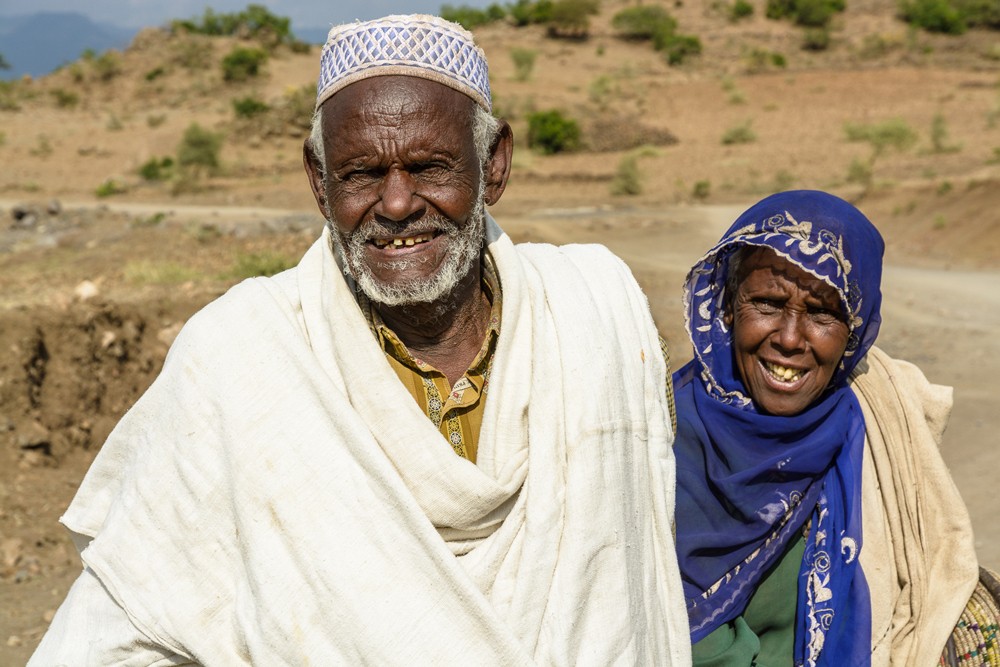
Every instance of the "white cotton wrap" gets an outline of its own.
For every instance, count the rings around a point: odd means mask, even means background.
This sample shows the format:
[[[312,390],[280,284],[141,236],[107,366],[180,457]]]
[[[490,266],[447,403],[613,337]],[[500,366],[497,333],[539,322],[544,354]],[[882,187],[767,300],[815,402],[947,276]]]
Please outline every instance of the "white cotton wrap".
[[[276,277],[245,281],[191,319],[173,345],[160,376],[109,437],[62,522],[86,545],[81,557],[141,632],[163,647],[203,664],[689,665],[688,627],[672,540],[675,474],[665,396],[666,370],[646,301],[626,266],[601,246],[514,246],[491,219],[487,239],[503,285],[503,322],[493,364],[476,465],[457,456],[399,382],[375,341],[323,236],[297,267]]]

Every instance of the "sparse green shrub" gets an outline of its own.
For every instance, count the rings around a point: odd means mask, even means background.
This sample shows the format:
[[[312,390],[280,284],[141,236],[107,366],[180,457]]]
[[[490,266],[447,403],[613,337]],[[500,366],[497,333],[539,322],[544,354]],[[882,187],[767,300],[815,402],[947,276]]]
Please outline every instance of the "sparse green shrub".
[[[110,131],[118,131],[123,130],[124,126],[122,122],[117,115],[113,114],[109,118],[105,128]]]
[[[831,40],[831,34],[827,27],[823,26],[821,27],[815,27],[806,29],[803,35],[802,48],[809,51],[823,51],[829,48]]]
[[[158,262],[143,260],[133,260],[126,264],[123,271],[125,279],[131,283],[141,285],[175,285],[193,281],[199,278],[200,274],[194,269],[170,261]]]
[[[935,153],[943,153],[956,152],[960,150],[960,146],[948,143],[948,133],[946,119],[939,113],[933,117],[930,134],[932,145],[932,151]]]
[[[900,15],[902,19],[911,25],[928,31],[955,35],[965,33],[967,25],[962,13],[947,0],[902,0],[900,4]]]
[[[293,267],[297,264],[282,255],[266,251],[261,253],[241,254],[237,256],[234,266],[230,273],[230,277],[244,279],[259,276],[271,276]]]
[[[312,84],[305,84],[296,88],[286,91],[282,98],[280,105],[276,111],[284,124],[286,129],[295,128],[305,132],[310,131],[316,96],[316,86]]]
[[[721,141],[725,145],[731,145],[753,143],[757,138],[756,133],[751,129],[752,121],[747,120],[726,130],[723,135]]]
[[[747,70],[754,73],[764,71],[771,67],[780,68],[785,68],[787,64],[787,60],[783,54],[762,49],[757,47],[753,47],[748,50],[744,50],[744,56]]]
[[[641,5],[634,7],[630,7],[617,12],[612,19],[612,25],[623,38],[641,40],[651,39],[659,32],[674,32],[677,27],[677,23],[661,5]]]
[[[706,199],[710,196],[711,188],[711,184],[709,180],[699,180],[694,185],[692,192],[692,196],[696,199],[702,200]]]
[[[942,181],[936,190],[936,193],[939,197],[947,194],[952,191],[953,187],[952,183],[949,181]]]
[[[701,53],[702,47],[700,40],[697,36],[672,33],[668,35],[662,35],[658,34],[654,39],[654,43],[657,49],[665,53],[667,61],[670,65],[676,65],[680,64],[689,56],[697,55]]]
[[[628,154],[622,158],[617,167],[611,185],[611,193],[614,195],[637,195],[642,193],[642,186],[641,173],[638,162],[638,156],[634,154]]]
[[[269,46],[281,44],[293,44],[297,41],[290,29],[290,19],[272,14],[264,5],[251,4],[241,12],[222,14],[216,13],[210,8],[206,9],[201,19],[175,20],[170,26],[175,33],[184,32],[218,36],[226,35],[250,38]]]
[[[0,110],[7,111],[16,111],[21,108],[18,100],[19,94],[19,89],[18,82],[8,81],[0,81]]]
[[[727,99],[728,103],[734,105],[739,105],[746,104],[747,101],[745,96],[741,91],[737,90],[733,90],[729,95]]]
[[[603,109],[606,108],[611,97],[615,91],[615,83],[611,76],[603,74],[595,78],[588,86],[588,93],[589,99]]]
[[[752,16],[754,12],[754,8],[752,4],[746,0],[736,0],[729,8],[729,17],[731,21],[735,22],[748,17]]]
[[[848,168],[847,179],[848,182],[861,184],[868,188],[871,184],[873,175],[872,166],[867,162],[854,157]]]
[[[30,154],[37,157],[48,157],[53,153],[53,149],[49,139],[45,134],[37,135],[35,147],[28,150]]]
[[[158,66],[148,71],[144,76],[144,78],[147,82],[151,82],[162,76],[166,73],[166,68],[162,66]]]
[[[173,171],[174,161],[170,156],[159,158],[155,157],[151,158],[141,166],[138,171],[139,175],[146,181],[159,181],[168,179]]]
[[[115,180],[116,179],[107,179],[98,186],[95,191],[95,195],[100,198],[105,198],[114,195],[125,193],[127,189],[123,184]]]
[[[550,17],[548,23],[548,35],[554,37],[565,37],[577,39],[583,39],[589,35],[590,17],[599,13],[599,0],[555,0],[552,4]]]
[[[776,20],[785,19],[793,20],[796,24],[809,27],[819,27],[828,25],[834,14],[845,10],[845,0],[768,0],[765,12],[767,18]]]
[[[536,111],[528,115],[528,145],[546,154],[574,151],[581,146],[581,132],[578,124],[575,120],[566,117],[558,110]]]
[[[874,169],[876,161],[886,150],[893,149],[901,151],[912,146],[917,140],[917,135],[903,119],[898,118],[871,124],[861,124],[845,123],[844,128],[848,141],[857,142],[866,142],[871,146],[872,152],[866,164],[856,159],[850,165],[847,181],[861,183],[865,186],[866,192],[870,189],[874,181]]]
[[[220,163],[219,155],[223,139],[222,135],[206,130],[196,123],[192,123],[186,130],[179,145],[177,155],[177,164],[184,170],[188,172],[204,172],[213,173],[218,170]]]
[[[72,79],[76,83],[82,83],[86,78],[85,72],[79,61],[71,64],[67,67],[67,71]]]
[[[932,229],[937,230],[942,230],[946,228],[947,224],[947,220],[943,214],[937,214],[934,219],[932,225]]]
[[[166,121],[166,114],[154,114],[147,116],[146,121],[148,127],[153,128],[159,127],[161,125]]]
[[[1000,29],[1000,4],[994,0],[954,0],[956,5],[961,12],[965,21],[969,27],[980,27],[985,28]]]
[[[546,23],[551,20],[553,3],[552,0],[518,0],[514,4],[508,6],[508,12],[516,26],[524,26],[532,24],[539,24]]]
[[[464,5],[456,6],[448,4],[443,4],[440,9],[439,15],[444,19],[458,23],[468,30],[472,30],[480,26],[504,19],[507,12],[498,4],[493,4],[485,9],[481,9]]]
[[[65,108],[69,109],[74,108],[79,104],[79,95],[73,91],[67,91],[61,88],[52,90],[51,93],[56,103],[59,108]]]
[[[233,99],[232,103],[235,115],[240,118],[251,118],[267,112],[270,108],[266,103],[252,96],[249,96],[237,99]]]
[[[866,124],[845,123],[844,128],[848,141],[869,143],[875,152],[880,155],[887,149],[905,150],[913,145],[917,139],[917,134],[904,120],[897,118],[876,123]]]
[[[518,81],[526,81],[530,79],[537,55],[537,51],[533,49],[518,47],[513,47],[510,51],[510,55],[514,64],[515,70],[515,79]]]
[[[100,56],[93,60],[93,66],[97,79],[104,82],[110,81],[122,72],[121,59],[120,55],[114,50],[110,50],[105,52]]]
[[[178,40],[174,49],[173,60],[187,71],[194,72],[206,69],[211,66],[212,56],[212,44],[204,38],[192,36]]]
[[[142,228],[157,227],[166,219],[167,215],[165,212],[159,211],[148,216],[134,219],[130,221],[130,227],[135,228]]]
[[[256,48],[236,47],[222,59],[223,79],[228,82],[242,82],[258,76],[262,67],[267,60],[268,56],[266,51]]]

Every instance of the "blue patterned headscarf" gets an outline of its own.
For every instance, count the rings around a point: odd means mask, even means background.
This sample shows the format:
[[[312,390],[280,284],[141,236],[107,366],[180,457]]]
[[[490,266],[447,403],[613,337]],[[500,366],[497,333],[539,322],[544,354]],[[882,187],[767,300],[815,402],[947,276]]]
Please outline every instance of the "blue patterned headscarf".
[[[700,640],[716,628],[740,615],[764,576],[806,526],[806,547],[799,574],[794,660],[801,665],[869,665],[871,620],[869,591],[857,557],[862,547],[861,472],[865,427],[862,411],[846,380],[873,343],[878,333],[883,240],[872,224],[854,205],[819,191],[792,191],[769,196],[743,213],[725,235],[689,272],[685,289],[686,324],[694,347],[694,359],[674,375],[679,423],[675,447],[678,468],[677,543],[693,642]],[[731,257],[741,246],[765,247],[835,288],[840,296],[850,331],[847,349],[824,394],[797,416],[776,416],[758,412],[740,378],[733,355],[732,334],[724,320]]]

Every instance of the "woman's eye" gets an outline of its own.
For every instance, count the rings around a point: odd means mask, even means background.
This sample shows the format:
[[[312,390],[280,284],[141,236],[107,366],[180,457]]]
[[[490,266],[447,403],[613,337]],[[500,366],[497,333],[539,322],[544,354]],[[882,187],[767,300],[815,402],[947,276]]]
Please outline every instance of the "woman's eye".
[[[755,298],[752,302],[755,307],[761,312],[768,313],[774,313],[782,309],[783,303],[777,300],[768,298]]]
[[[832,323],[843,319],[839,311],[833,309],[821,307],[810,307],[808,311],[810,316],[816,321],[822,323]]]

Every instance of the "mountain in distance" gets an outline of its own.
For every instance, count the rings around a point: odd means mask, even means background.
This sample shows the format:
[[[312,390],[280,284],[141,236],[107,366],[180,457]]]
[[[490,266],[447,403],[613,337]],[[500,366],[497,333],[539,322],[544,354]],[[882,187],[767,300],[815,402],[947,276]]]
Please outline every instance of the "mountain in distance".
[[[130,42],[137,31],[103,23],[96,23],[82,14],[71,12],[39,12],[28,15],[10,16],[0,16],[0,53],[11,69],[0,70],[0,79],[15,79],[27,74],[35,77],[47,74],[60,66],[78,59],[84,51],[89,49],[98,54],[111,48],[124,49]]]
[[[0,15],[0,55],[11,68],[4,70],[0,69],[0,80],[13,80],[27,74],[36,77],[42,76],[65,64],[76,61],[88,49],[98,54],[112,48],[122,50],[128,46],[139,29],[120,27],[112,24],[95,22],[81,14],[73,12],[39,12],[33,14],[12,16]],[[324,44],[329,28],[292,29],[298,39],[313,44]]]

